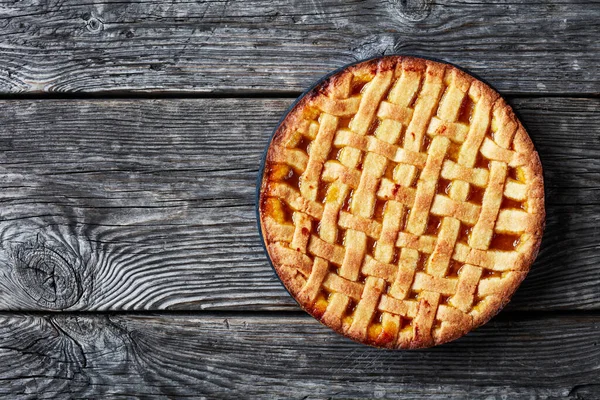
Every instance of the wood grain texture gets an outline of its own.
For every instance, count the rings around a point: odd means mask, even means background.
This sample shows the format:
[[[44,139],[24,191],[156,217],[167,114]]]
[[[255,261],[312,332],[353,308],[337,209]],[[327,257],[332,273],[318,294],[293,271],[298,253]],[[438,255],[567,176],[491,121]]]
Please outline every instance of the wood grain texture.
[[[64,315],[45,316],[10,314],[0,315],[0,353],[5,361],[0,366],[0,393],[15,398],[49,398],[57,395],[73,398],[157,397],[164,398],[250,398],[289,399],[362,398],[443,399],[595,399],[600,385],[600,318],[596,315],[541,317],[529,316],[495,320],[455,342],[432,349],[413,351],[394,351],[374,349],[353,342],[333,332],[307,316],[271,313],[263,315],[239,315],[235,314],[192,316],[157,315],[134,316]]]
[[[0,98],[13,99],[0,102],[0,359],[0,397],[14,399],[73,398],[190,398],[329,399],[333,398],[466,399],[549,399],[596,400],[600,398],[600,291],[600,231],[600,72],[600,3],[592,1],[526,2],[434,1],[428,0],[346,1],[151,1],[0,0]],[[539,258],[505,313],[460,340],[434,349],[398,352],[383,351],[356,344],[324,327],[298,310],[267,263],[257,231],[253,207],[257,169],[269,135],[291,99],[270,99],[265,96],[294,96],[324,74],[356,60],[389,53],[409,53],[441,58],[471,70],[509,96],[536,95],[510,99],[529,129],[543,160],[548,208],[547,228]],[[214,97],[218,99],[125,99],[129,96],[151,97]],[[546,94],[589,98],[542,97]]]
[[[254,212],[255,180],[260,159],[272,129],[292,100],[250,99],[84,100],[0,101],[0,308],[4,310],[142,310],[176,309],[265,310],[296,308],[268,264],[258,236]],[[547,229],[538,261],[510,307],[523,310],[590,309],[600,308],[600,293],[596,289],[600,276],[598,268],[600,205],[600,99],[513,99],[535,141],[544,164],[549,207]]]
[[[2,1],[0,14],[0,93],[33,92],[176,92],[180,93],[209,92],[287,93],[301,91],[325,73],[357,60],[388,53],[411,53],[444,59],[470,69],[507,93],[598,93],[600,50],[597,33],[600,28],[600,5],[596,2],[508,2],[482,2],[478,1],[438,2],[426,0],[352,1],[224,1],[194,2],[185,0],[144,2],[55,0],[47,1]]]

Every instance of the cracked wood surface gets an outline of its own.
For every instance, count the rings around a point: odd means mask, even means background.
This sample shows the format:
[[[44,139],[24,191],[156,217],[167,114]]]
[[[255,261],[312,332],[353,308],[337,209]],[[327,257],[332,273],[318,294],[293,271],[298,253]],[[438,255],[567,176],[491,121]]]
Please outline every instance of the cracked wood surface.
[[[471,70],[505,93],[598,93],[600,46],[597,36],[600,26],[600,5],[596,2],[505,2],[464,1],[452,3],[423,0],[353,1],[218,1],[194,2],[186,0],[148,2],[55,0],[45,2],[29,1],[1,1],[0,6],[0,31],[2,35],[0,58],[0,93],[75,92],[96,93],[119,92],[162,92],[281,93],[301,91],[324,74],[351,62],[386,53],[416,54],[444,59]]]
[[[206,99],[120,100],[33,100],[0,102],[0,199],[2,203],[0,227],[0,309],[7,310],[256,310],[297,309],[266,261],[257,231],[254,210],[256,175],[260,159],[273,127],[292,99]],[[597,99],[531,98],[511,101],[525,121],[541,155],[546,181],[548,208],[547,228],[538,260],[509,307],[519,310],[598,309],[600,305],[598,258],[600,205],[600,103]],[[232,120],[231,108],[238,110]]]
[[[429,350],[405,351],[380,350],[355,343],[333,332],[307,315],[267,313],[250,315],[230,313],[220,314],[206,313],[201,316],[187,315],[46,315],[0,314],[0,353],[5,361],[0,367],[0,394],[28,398],[68,397],[73,398],[129,398],[133,396],[165,398],[258,398],[281,399],[367,398],[447,399],[562,399],[595,400],[600,393],[600,318],[596,315],[534,316],[530,314],[498,318],[457,341]]]
[[[459,399],[599,399],[600,273],[599,267],[600,174],[599,3],[586,1],[534,2],[436,2],[425,0],[349,1],[143,1],[0,1],[0,99],[0,150],[0,356],[0,396],[13,399],[64,398],[215,398],[315,399],[344,398]],[[272,129],[292,99],[325,73],[359,59],[389,53],[414,53],[460,64],[497,87],[521,115],[539,151],[544,169],[549,218],[539,258],[505,313],[456,342],[429,350],[390,352],[362,346],[336,334],[298,310],[267,263],[258,238],[253,207],[257,166]]]

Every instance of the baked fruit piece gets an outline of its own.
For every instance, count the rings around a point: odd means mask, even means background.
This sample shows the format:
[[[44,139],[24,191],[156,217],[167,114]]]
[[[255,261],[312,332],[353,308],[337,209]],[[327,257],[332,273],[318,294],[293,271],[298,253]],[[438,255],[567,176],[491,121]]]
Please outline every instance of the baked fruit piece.
[[[413,57],[390,56],[359,63],[332,75],[303,96],[280,124],[269,145],[260,186],[259,215],[264,242],[275,270],[290,293],[308,313],[331,328],[359,342],[387,348],[418,348],[440,344],[460,337],[493,317],[508,301],[526,275],[539,249],[545,217],[542,167],[529,136],[509,106],[492,88],[453,66]]]

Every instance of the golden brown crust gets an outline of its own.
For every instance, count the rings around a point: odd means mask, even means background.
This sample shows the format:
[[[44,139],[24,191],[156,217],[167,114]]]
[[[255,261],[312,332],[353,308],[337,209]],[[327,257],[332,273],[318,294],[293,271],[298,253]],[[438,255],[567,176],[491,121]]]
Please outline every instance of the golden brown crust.
[[[259,199],[260,224],[266,249],[282,282],[304,310],[329,327],[354,340],[379,347],[396,348],[421,348],[448,342],[487,322],[507,303],[524,278],[538,253],[545,221],[544,192],[541,162],[528,135],[508,104],[491,87],[450,65],[412,57],[389,56],[353,65],[329,77],[301,98],[277,128],[267,152]]]

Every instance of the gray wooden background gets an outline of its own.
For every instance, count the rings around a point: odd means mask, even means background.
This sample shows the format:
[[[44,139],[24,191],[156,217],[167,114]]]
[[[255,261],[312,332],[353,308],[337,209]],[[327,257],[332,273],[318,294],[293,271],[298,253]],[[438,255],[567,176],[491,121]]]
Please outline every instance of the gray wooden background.
[[[461,1],[449,3],[426,0],[348,1],[118,1],[42,0],[3,1],[0,5],[0,393],[8,398],[219,398],[586,399],[600,399],[600,2]],[[278,119],[300,92],[323,74],[358,59],[390,53],[410,53],[444,59],[467,68],[499,89],[522,117],[540,153],[545,172],[548,220],[540,257],[509,307],[490,323],[455,342],[433,349],[417,351],[384,351],[359,345],[335,334],[298,309],[269,267],[258,236],[253,208],[256,175],[261,154]]]

